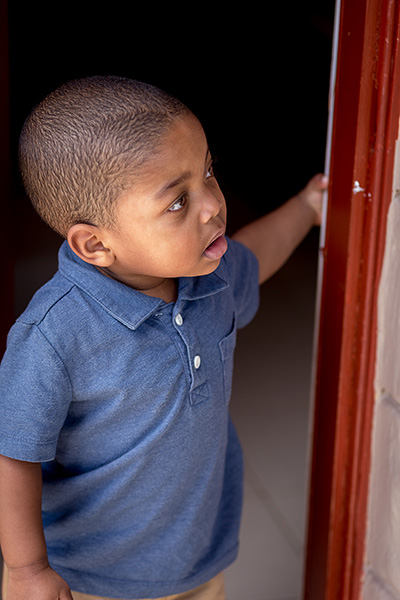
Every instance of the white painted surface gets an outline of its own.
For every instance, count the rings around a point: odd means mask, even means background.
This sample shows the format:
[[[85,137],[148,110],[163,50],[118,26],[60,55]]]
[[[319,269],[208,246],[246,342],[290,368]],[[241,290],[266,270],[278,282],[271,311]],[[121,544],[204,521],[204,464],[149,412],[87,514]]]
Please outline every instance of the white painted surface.
[[[400,600],[400,367],[400,200],[399,196],[400,184],[400,155],[398,142],[397,147],[392,200],[388,216],[385,254],[379,293],[378,316],[378,335],[375,383],[376,399],[373,438],[367,533],[365,561],[364,600]]]

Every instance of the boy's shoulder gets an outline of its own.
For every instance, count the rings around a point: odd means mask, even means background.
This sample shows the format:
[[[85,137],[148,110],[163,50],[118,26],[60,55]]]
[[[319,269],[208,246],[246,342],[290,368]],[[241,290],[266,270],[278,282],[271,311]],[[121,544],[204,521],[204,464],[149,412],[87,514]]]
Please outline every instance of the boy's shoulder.
[[[90,264],[82,268],[83,261],[74,256],[66,241],[61,246],[58,255],[58,269],[54,276],[36,291],[23,313],[18,317],[17,322],[29,325],[42,325],[49,320],[61,323],[68,323],[72,324],[76,316],[82,312],[82,291],[85,287],[84,283],[90,281],[91,273],[94,269]],[[79,285],[80,279],[83,284]]]
[[[21,315],[17,318],[17,322],[21,322],[27,324],[40,324],[49,312],[64,298],[70,293],[74,286],[74,284],[66,279],[58,272],[35,293],[28,305]]]
[[[231,279],[230,283],[242,285],[245,279],[246,280],[256,279],[258,283],[258,260],[252,251],[240,242],[234,239],[227,237],[228,245],[228,250],[222,259],[217,272],[224,278]]]
[[[217,271],[220,276],[228,282],[234,301],[238,329],[243,327],[249,323],[257,312],[259,304],[259,269],[257,259],[253,252],[241,243],[233,239],[228,238],[228,250],[221,261]]]

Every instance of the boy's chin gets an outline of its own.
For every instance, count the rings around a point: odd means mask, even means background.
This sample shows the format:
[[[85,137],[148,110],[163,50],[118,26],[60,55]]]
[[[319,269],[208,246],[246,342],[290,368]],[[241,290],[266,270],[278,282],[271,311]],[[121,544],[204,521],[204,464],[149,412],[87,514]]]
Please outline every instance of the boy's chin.
[[[212,261],[208,260],[208,264],[200,271],[195,275],[193,276],[203,276],[208,275],[214,272],[218,267],[221,261],[221,258]]]

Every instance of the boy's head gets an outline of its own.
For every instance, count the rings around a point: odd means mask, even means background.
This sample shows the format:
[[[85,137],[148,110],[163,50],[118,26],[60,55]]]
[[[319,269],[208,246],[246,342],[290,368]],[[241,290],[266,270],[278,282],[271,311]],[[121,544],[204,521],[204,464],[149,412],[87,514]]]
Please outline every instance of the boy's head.
[[[225,199],[214,176],[212,160],[203,128],[194,115],[180,102],[157,88],[134,81],[115,77],[94,77],[71,82],[56,90],[35,109],[27,120],[21,135],[20,162],[25,185],[35,207],[45,221],[67,239],[72,250],[85,261],[95,266],[105,274],[147,294],[168,298],[175,292],[170,282],[180,277],[204,275],[216,269],[228,246],[225,239],[226,215]]]
[[[100,76],[76,80],[61,86],[34,109],[26,121],[21,133],[19,153],[21,173],[25,187],[37,212],[53,228],[65,238],[72,226],[78,223],[86,223],[98,226],[112,226],[114,219],[115,200],[135,183],[139,167],[154,154],[167,130],[176,118],[191,113],[181,102],[159,89],[147,84],[124,78],[111,76]]]

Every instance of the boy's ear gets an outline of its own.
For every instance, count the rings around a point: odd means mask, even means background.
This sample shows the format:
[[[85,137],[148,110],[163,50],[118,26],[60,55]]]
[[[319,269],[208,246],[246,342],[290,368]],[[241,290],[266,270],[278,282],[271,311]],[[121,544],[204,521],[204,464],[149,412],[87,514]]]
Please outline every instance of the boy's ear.
[[[77,256],[86,262],[99,267],[108,267],[112,265],[115,259],[114,252],[103,243],[102,230],[96,226],[80,223],[71,227],[68,232],[67,240],[70,247]]]

